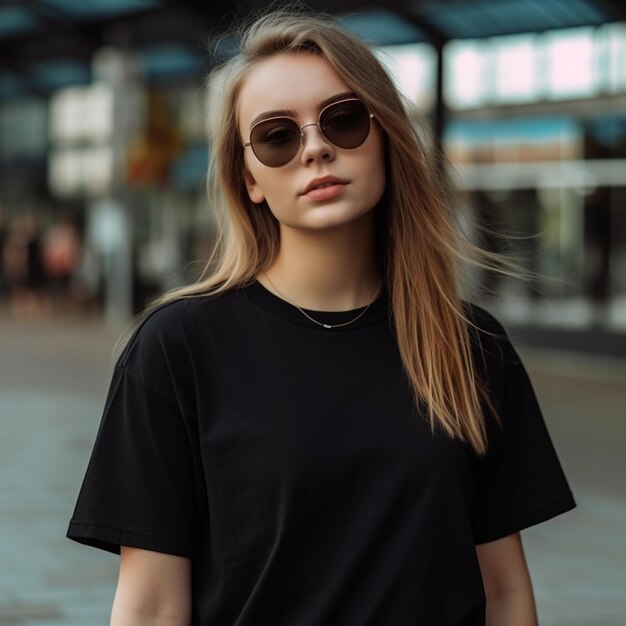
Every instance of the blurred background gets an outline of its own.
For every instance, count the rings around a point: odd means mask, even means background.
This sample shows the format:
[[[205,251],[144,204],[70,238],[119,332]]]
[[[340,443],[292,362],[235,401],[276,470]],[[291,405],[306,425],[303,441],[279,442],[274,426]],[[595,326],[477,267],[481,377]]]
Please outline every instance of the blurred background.
[[[2,0],[0,10],[0,624],[87,626],[107,623],[117,575],[118,557],[70,543],[64,536],[99,423],[112,366],[111,348],[126,325],[154,296],[198,277],[214,243],[215,219],[204,188],[210,143],[205,134],[206,73],[236,50],[233,40],[222,36],[234,21],[267,4],[261,1],[139,0]],[[395,0],[376,3],[342,0],[334,3],[308,2],[309,7],[333,13],[344,27],[373,44],[404,94],[427,142],[441,143],[451,163],[450,180],[457,190],[455,210],[466,233],[487,248],[507,252],[538,276],[529,282],[473,271],[465,288],[503,322],[527,366],[556,448],[578,503],[578,509],[522,533],[542,625],[614,626],[626,623],[626,488],[626,188],[626,6],[622,0]],[[510,237],[507,241],[483,237],[476,227],[484,224]]]

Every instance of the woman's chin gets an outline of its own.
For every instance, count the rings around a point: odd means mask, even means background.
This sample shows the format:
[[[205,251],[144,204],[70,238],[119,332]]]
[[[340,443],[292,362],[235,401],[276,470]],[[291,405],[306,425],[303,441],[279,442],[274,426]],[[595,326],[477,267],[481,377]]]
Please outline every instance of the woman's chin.
[[[355,210],[350,208],[326,206],[317,208],[307,212],[307,216],[296,224],[295,223],[290,227],[295,228],[311,230],[323,230],[350,227],[359,224],[368,217],[373,218],[373,213],[372,209],[360,210]]]

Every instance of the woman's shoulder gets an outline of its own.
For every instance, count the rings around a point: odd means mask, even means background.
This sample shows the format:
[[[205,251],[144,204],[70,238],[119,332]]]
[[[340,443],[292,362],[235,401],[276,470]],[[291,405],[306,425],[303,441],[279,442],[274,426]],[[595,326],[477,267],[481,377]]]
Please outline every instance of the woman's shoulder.
[[[506,335],[506,332],[502,324],[497,317],[482,306],[467,300],[462,300],[462,305],[465,313],[471,322],[470,329],[473,323],[482,332],[494,333]]]
[[[139,322],[141,326],[151,330],[165,330],[175,328],[185,328],[190,324],[197,322],[199,317],[218,312],[229,307],[240,295],[240,288],[235,287],[218,293],[203,293],[178,296],[145,309],[140,315]]]
[[[126,366],[131,359],[149,360],[170,353],[183,351],[190,352],[202,348],[202,340],[214,327],[216,318],[228,319],[228,312],[240,295],[238,287],[215,294],[198,294],[182,296],[147,308],[134,320],[117,362],[118,366]]]
[[[468,331],[473,350],[481,352],[482,356],[498,363],[498,365],[516,363],[519,359],[505,326],[495,315],[482,306],[463,299],[462,304],[467,320]]]

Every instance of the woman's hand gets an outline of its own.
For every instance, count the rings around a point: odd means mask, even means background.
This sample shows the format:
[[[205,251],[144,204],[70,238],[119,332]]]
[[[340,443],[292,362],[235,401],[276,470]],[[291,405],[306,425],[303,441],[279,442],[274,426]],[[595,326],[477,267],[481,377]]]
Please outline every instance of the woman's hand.
[[[525,559],[520,533],[518,532],[498,540],[476,546],[486,597],[486,626],[537,626],[537,616],[531,581]]]
[[[120,569],[118,583],[113,605],[110,626],[189,626],[191,619],[191,561],[187,558],[141,549],[121,546]]]

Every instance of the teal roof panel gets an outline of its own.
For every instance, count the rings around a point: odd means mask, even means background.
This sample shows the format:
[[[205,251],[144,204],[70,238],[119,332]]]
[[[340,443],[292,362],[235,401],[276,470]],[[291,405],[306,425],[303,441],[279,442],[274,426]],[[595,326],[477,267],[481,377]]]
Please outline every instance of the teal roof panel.
[[[113,17],[127,13],[149,9],[159,6],[161,3],[157,0],[88,0],[84,1],[74,0],[40,0],[41,3],[62,12],[64,15],[68,15],[75,19],[82,19],[86,20]]]
[[[450,0],[436,2],[432,1],[414,3],[416,13],[433,25],[447,37],[452,39],[475,38],[580,26],[601,24],[612,17],[602,4],[591,0],[518,0]]]
[[[7,72],[0,72],[0,98],[9,98],[22,93],[23,89],[21,81],[13,75]]]
[[[384,10],[373,10],[365,12],[352,13],[339,16],[338,21],[345,29],[360,37],[371,44],[379,46],[409,43],[413,43],[427,39],[420,29],[395,13]]]
[[[91,69],[89,64],[71,59],[58,59],[60,60],[49,61],[36,63],[33,67],[32,75],[36,85],[43,89],[54,89],[74,85],[88,84],[91,80]]]
[[[36,16],[25,8],[8,6],[9,7],[0,7],[0,40],[30,33],[37,30],[39,25],[39,21]]]
[[[174,76],[199,74],[201,63],[201,57],[198,52],[185,46],[174,44],[164,44],[141,48],[139,52],[142,65],[149,78],[156,78]]]

